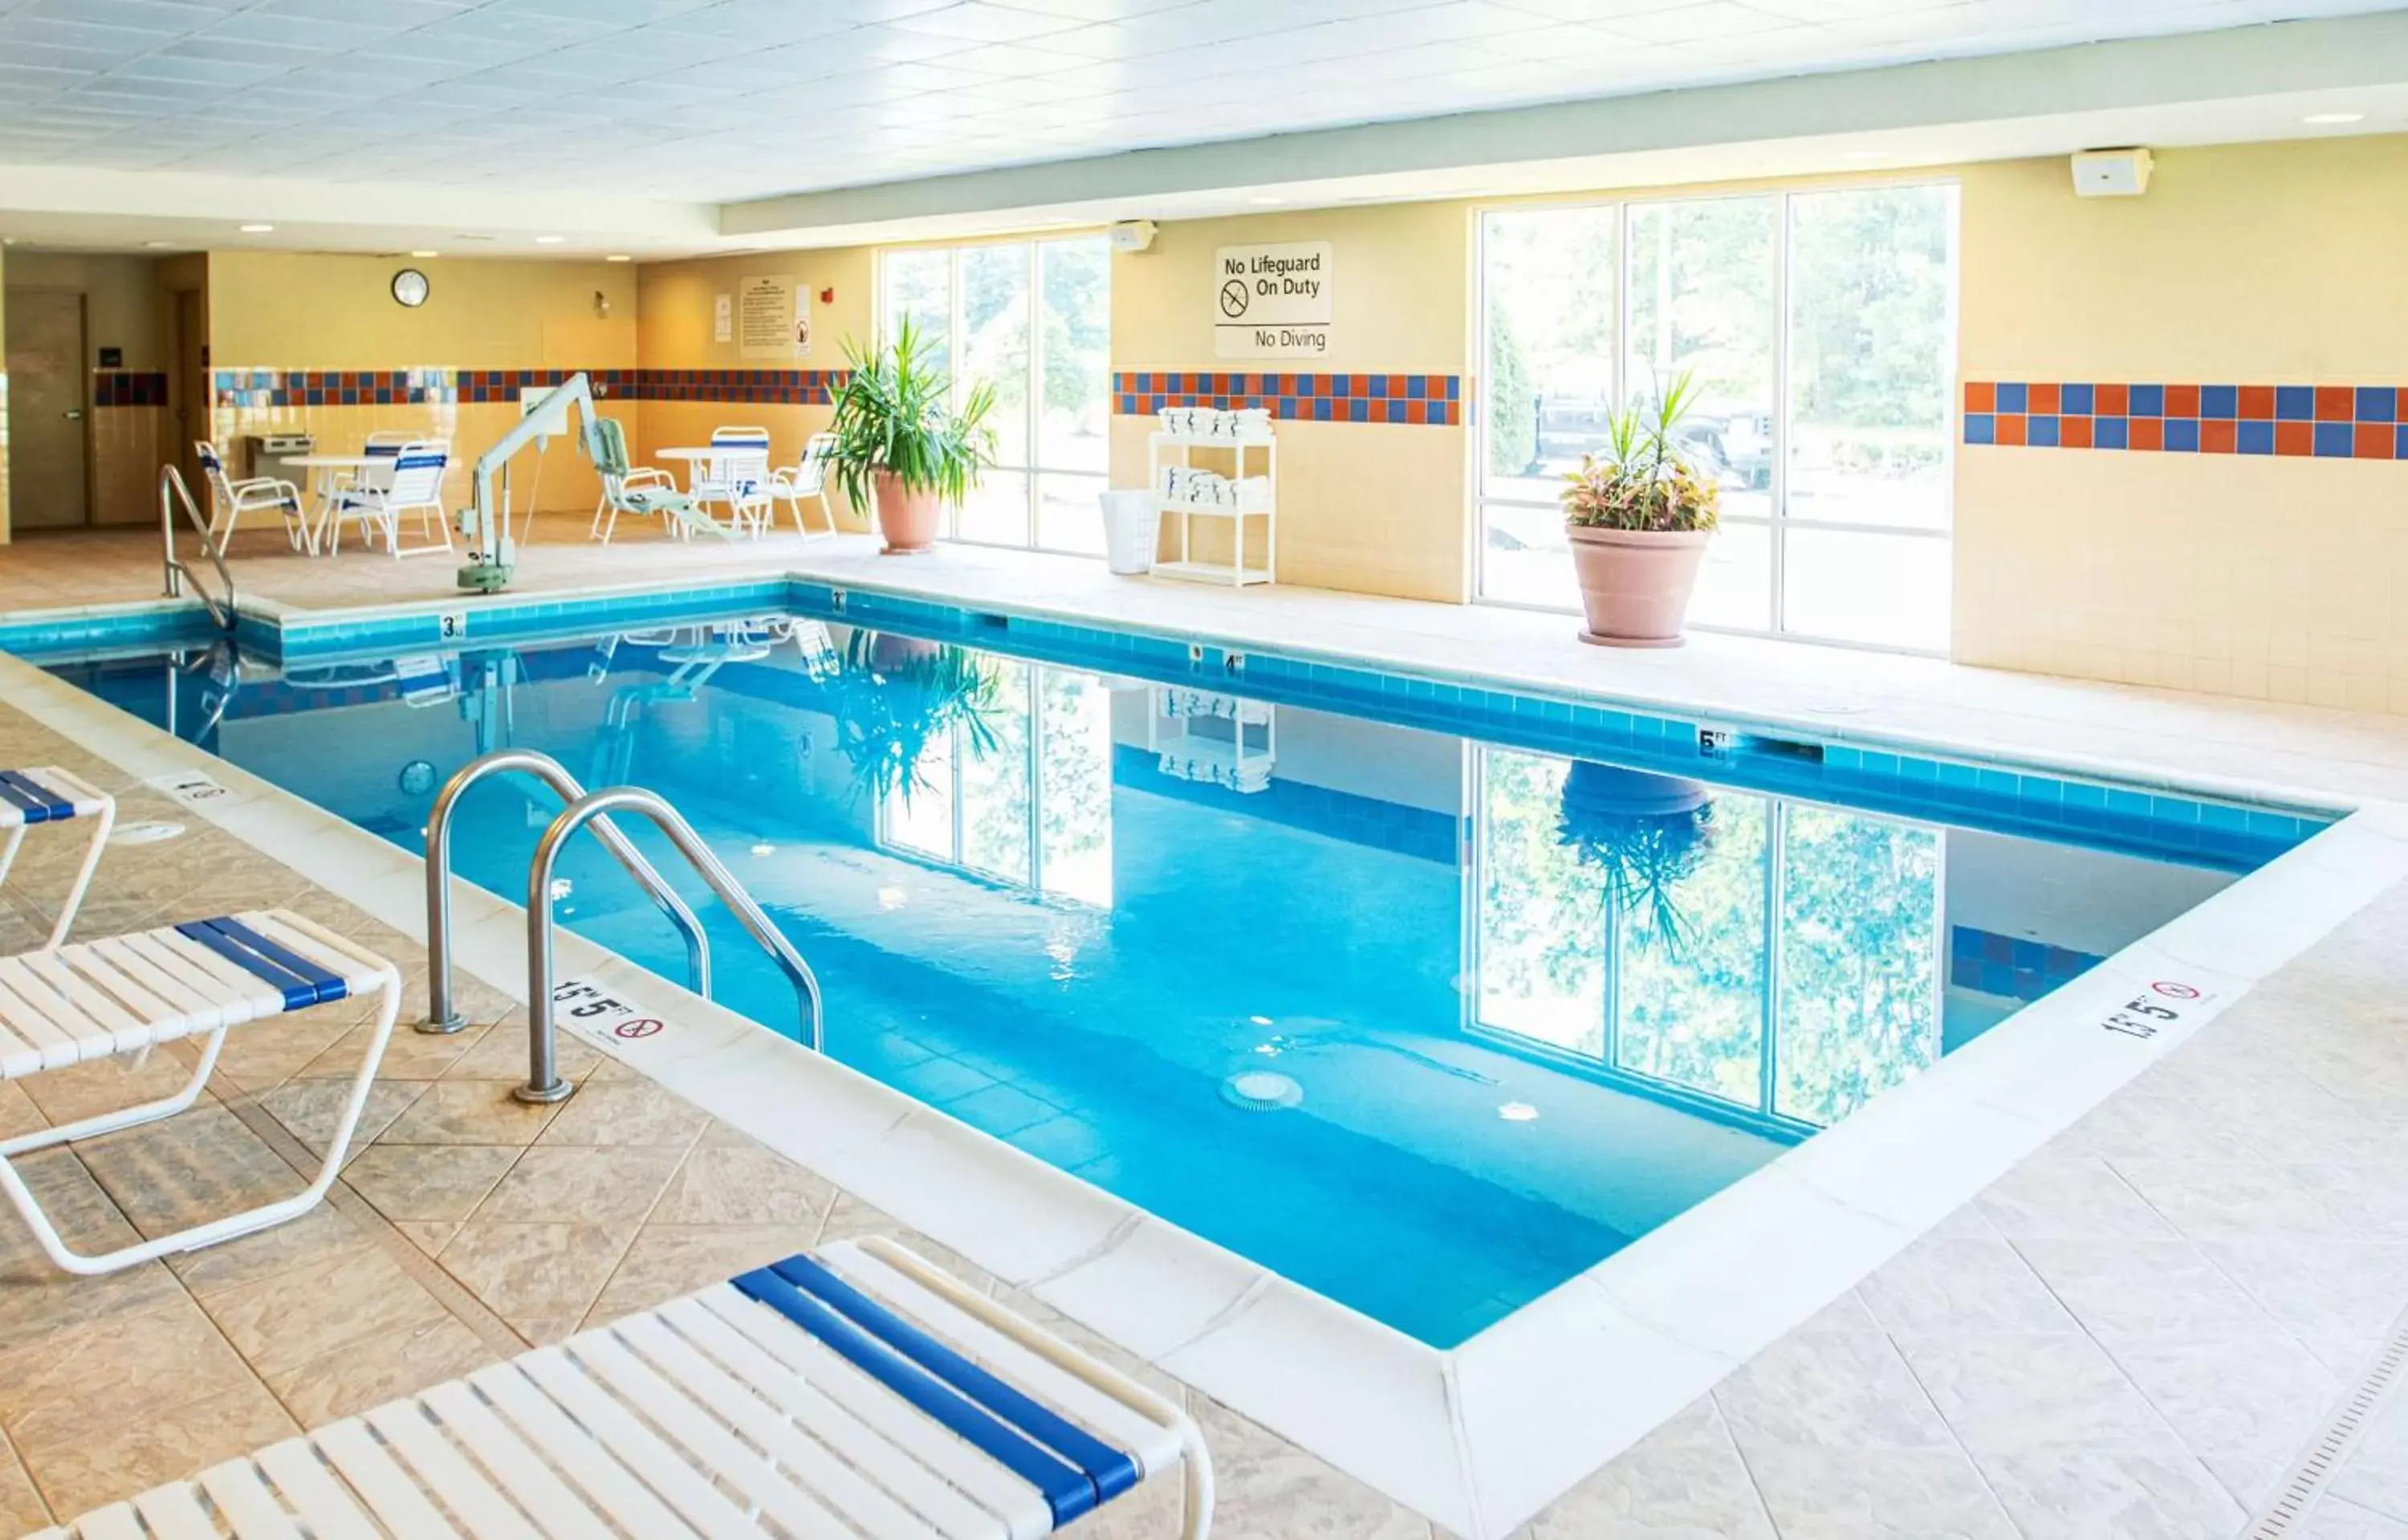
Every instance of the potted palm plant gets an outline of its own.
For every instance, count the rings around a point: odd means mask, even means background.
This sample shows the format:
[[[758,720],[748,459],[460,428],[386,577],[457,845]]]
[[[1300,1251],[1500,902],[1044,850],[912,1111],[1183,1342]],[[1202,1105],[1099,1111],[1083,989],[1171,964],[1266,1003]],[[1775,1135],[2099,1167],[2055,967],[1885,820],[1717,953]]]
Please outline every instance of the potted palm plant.
[[[959,505],[995,461],[996,436],[984,424],[995,403],[991,384],[974,383],[955,409],[953,381],[922,332],[906,317],[886,347],[867,350],[847,341],[848,375],[835,391],[832,430],[837,441],[828,460],[839,489],[858,512],[874,506],[886,554],[924,553],[934,546],[946,504]]]
[[[1580,639],[1599,645],[1663,647],[1681,644],[1684,618],[1708,541],[1718,521],[1719,486],[1699,474],[1675,432],[1694,398],[1692,376],[1685,373],[1651,403],[1632,401],[1610,415],[1606,453],[1584,455],[1561,496],[1586,623]]]

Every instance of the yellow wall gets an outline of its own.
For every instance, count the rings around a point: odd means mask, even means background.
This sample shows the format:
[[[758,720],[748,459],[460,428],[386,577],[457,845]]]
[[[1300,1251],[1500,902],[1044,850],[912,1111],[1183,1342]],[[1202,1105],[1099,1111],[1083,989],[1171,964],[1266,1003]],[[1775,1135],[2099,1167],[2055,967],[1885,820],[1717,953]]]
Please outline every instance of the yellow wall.
[[[521,369],[633,368],[637,362],[637,279],[631,264],[434,260],[288,252],[212,252],[208,263],[212,370]],[[240,470],[240,438],[271,431],[308,431],[326,453],[354,453],[374,429],[418,431],[452,439],[452,467],[446,480],[446,502],[466,504],[469,466],[521,417],[514,395],[509,401],[346,406],[218,406],[213,414],[215,436]],[[591,470],[571,443],[555,439],[542,455],[538,511],[591,512],[599,491]],[[417,266],[430,278],[430,297],[419,308],[402,307],[390,296],[391,277],[405,266]],[[536,460],[531,449],[513,466],[518,497],[527,499]],[[639,410],[632,401],[606,405],[634,437],[640,431]]]
[[[846,339],[867,341],[874,309],[873,256],[868,248],[768,253],[646,266],[639,272],[638,354],[644,369],[829,370],[843,369]],[[828,426],[830,407],[821,404],[649,400],[645,404],[635,458],[645,461],[660,448],[706,444],[714,427],[754,425],[769,430],[772,465],[793,465],[800,459],[805,439]],[[810,357],[787,363],[745,360],[737,340],[714,340],[715,295],[736,294],[741,279],[767,276],[796,276],[811,306],[813,342]],[[863,521],[832,494],[831,503],[843,525],[863,528]],[[820,295],[832,290],[833,298],[823,304]]]
[[[1961,661],[2319,704],[2408,712],[2408,465],[2389,462],[1967,447],[1958,454],[1954,652]],[[2392,384],[2407,374],[2408,137],[2386,137],[2163,151],[2145,197],[2114,202],[2074,199],[2061,160],[1971,167],[1964,175],[1962,374],[1973,381]]]
[[[1417,204],[1308,211],[1163,223],[1149,252],[1115,254],[1111,267],[1113,370],[1197,370],[1296,373],[1467,373],[1471,279],[1469,220],[1462,204]],[[1278,423],[1280,579],[1284,582],[1446,601],[1468,599],[1470,573],[1467,435],[1462,427],[1287,421]],[[1215,358],[1213,332],[1216,251],[1227,245],[1319,240],[1332,243],[1332,349],[1321,359]],[[1112,485],[1144,486],[1151,416],[1114,416],[1112,426]]]
[[[7,411],[7,377],[6,367],[6,289],[9,259],[5,251],[0,251],[0,544],[7,544],[12,537],[8,478]]]

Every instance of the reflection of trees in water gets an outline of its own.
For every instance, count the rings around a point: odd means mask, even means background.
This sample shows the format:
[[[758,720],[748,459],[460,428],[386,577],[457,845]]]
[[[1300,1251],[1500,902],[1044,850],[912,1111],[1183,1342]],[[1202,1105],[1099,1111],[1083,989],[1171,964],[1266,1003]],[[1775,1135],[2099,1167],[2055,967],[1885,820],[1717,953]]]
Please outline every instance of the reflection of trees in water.
[[[1939,832],[1928,827],[1715,789],[1709,838],[1668,873],[1667,899],[1680,913],[1681,946],[1656,944],[1653,927],[1616,914],[1608,874],[1560,838],[1568,762],[1541,755],[1490,748],[1480,753],[1481,885],[1477,893],[1475,1011],[1482,1023],[1601,1060],[1612,1050],[1614,1066],[1810,1123],[1828,1124],[1933,1063],[1940,1054]],[[1773,947],[1778,947],[1778,1000],[1767,1001]],[[1777,860],[1779,911],[1767,912]],[[1765,1087],[1767,1049],[1773,1055],[1770,1104]],[[1770,1002],[1778,1041],[1764,1037]],[[1618,1017],[1608,1034],[1609,996]]]

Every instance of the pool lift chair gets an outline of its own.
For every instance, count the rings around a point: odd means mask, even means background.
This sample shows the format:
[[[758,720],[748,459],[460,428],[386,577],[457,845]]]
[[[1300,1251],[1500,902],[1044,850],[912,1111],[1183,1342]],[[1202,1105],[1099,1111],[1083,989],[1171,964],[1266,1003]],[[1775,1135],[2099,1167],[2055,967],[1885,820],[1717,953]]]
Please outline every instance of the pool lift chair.
[[[522,420],[477,460],[471,478],[472,506],[458,511],[457,524],[466,540],[468,562],[457,570],[457,585],[466,591],[492,593],[506,589],[514,572],[517,543],[510,530],[509,461],[531,443],[542,448],[575,407],[580,420],[576,441],[603,482],[604,507],[597,510],[605,542],[619,512],[664,518],[691,532],[707,532],[725,539],[738,532],[702,514],[694,499],[643,477],[629,462],[623,427],[596,410],[589,376],[580,370],[539,400],[523,405]]]

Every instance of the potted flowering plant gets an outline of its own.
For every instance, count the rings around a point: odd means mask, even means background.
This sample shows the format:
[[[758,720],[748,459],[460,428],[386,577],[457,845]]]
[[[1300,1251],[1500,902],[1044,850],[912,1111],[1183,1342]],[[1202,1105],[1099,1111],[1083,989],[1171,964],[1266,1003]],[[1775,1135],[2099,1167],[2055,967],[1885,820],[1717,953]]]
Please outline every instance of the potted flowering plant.
[[[1582,640],[1601,645],[1661,647],[1680,645],[1684,615],[1708,540],[1719,519],[1719,486],[1700,474],[1675,433],[1695,396],[1692,377],[1684,373],[1651,403],[1632,401],[1610,416],[1605,453],[1585,455],[1560,496],[1586,621]]]
[[[953,381],[923,333],[906,317],[888,346],[871,351],[846,343],[849,372],[835,393],[831,430],[837,440],[829,461],[837,484],[857,511],[874,504],[887,554],[929,551],[939,531],[944,504],[959,504],[996,459],[996,436],[984,423],[996,401],[993,385],[981,381],[967,391],[957,410],[953,404]]]

